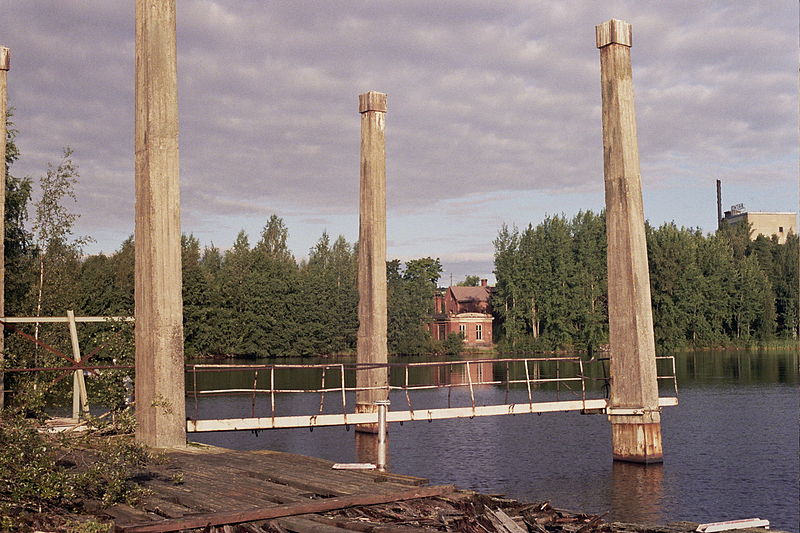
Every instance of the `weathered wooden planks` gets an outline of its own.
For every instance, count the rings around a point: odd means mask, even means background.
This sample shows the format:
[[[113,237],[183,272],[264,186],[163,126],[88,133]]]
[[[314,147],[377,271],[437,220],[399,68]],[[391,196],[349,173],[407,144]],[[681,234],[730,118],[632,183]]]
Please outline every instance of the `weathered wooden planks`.
[[[422,487],[389,494],[363,494],[317,500],[310,500],[306,502],[275,506],[252,510],[215,512],[176,519],[170,519],[146,524],[123,526],[117,525],[117,530],[123,533],[156,533],[179,530],[278,518],[289,516],[323,512],[350,507],[364,505],[371,505],[411,499],[439,496],[455,491],[455,487],[451,485]]]
[[[362,498],[366,495],[390,501],[399,494],[408,493],[410,486],[425,484],[426,480],[409,476],[373,472],[332,470],[333,461],[274,451],[237,451],[207,446],[191,447],[167,451],[165,464],[154,465],[143,483],[152,493],[138,510],[123,506],[112,507],[105,514],[115,519],[118,531],[149,521],[162,524],[166,519],[179,520],[199,515],[216,515],[223,512],[244,513],[262,512],[267,509],[316,502],[331,501],[344,497]]]

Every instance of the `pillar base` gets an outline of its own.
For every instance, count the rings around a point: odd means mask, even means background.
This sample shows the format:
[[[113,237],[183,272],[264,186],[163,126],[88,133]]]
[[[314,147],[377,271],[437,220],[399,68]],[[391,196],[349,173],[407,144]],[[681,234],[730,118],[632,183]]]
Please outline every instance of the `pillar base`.
[[[660,422],[643,423],[639,422],[629,423],[620,423],[612,420],[612,452],[614,460],[644,464],[663,463],[663,454]]]

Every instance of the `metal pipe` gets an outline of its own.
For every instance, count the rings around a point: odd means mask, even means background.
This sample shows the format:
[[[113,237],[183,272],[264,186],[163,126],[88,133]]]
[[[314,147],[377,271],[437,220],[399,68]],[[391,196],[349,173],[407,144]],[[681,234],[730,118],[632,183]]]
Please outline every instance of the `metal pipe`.
[[[390,400],[380,400],[373,403],[377,406],[378,414],[378,419],[377,466],[378,470],[385,471],[387,462],[387,416],[388,408],[390,404]]]

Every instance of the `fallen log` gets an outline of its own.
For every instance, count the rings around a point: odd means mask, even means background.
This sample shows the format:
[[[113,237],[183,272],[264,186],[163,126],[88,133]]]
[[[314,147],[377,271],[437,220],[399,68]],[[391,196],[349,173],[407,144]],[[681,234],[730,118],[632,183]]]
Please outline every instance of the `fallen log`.
[[[453,492],[456,488],[452,485],[422,487],[390,494],[373,494],[336,497],[313,501],[281,505],[259,509],[239,511],[221,511],[188,517],[138,524],[115,528],[119,533],[158,533],[231,524],[284,517],[304,514],[325,512],[349,507],[382,504],[405,500],[440,496]]]

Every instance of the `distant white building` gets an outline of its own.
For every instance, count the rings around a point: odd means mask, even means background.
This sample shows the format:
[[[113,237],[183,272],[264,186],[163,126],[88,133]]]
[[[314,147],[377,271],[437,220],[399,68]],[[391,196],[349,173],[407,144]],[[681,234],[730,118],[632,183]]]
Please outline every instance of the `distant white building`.
[[[760,234],[769,238],[776,234],[779,244],[785,244],[787,235],[791,232],[797,234],[797,213],[793,212],[749,212],[744,210],[743,204],[738,204],[731,207],[730,211],[725,211],[723,221],[729,224],[750,223],[752,230],[751,239],[755,239]]]

